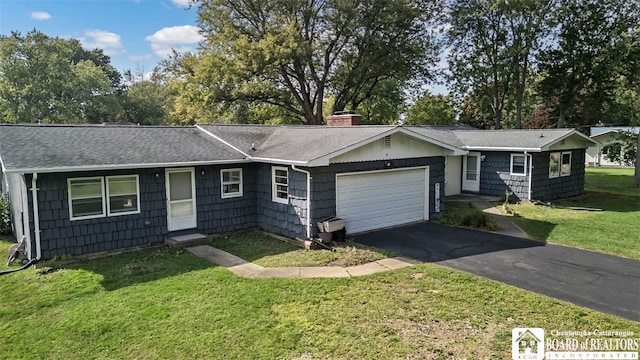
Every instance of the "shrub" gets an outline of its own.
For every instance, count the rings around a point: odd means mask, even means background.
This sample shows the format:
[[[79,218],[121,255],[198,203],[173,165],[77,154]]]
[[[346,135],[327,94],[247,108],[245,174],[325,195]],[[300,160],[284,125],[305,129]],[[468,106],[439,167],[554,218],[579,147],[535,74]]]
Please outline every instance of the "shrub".
[[[476,209],[476,211],[471,211],[465,214],[460,221],[461,225],[465,226],[493,231],[497,229],[496,221],[489,215],[483,212]]]
[[[498,228],[497,224],[494,218],[478,209],[473,203],[469,202],[446,202],[447,212],[437,220],[441,223],[454,226],[463,226],[493,231],[497,230]]]
[[[12,234],[13,232],[11,223],[11,219],[9,205],[7,200],[4,195],[0,194],[0,234]]]

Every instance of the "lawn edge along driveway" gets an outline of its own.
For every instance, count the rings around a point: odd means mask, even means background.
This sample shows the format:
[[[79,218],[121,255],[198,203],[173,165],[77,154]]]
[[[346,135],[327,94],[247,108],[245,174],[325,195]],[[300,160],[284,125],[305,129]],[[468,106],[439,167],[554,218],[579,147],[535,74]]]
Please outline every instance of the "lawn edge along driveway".
[[[356,242],[366,245],[381,248],[403,256],[421,261],[435,263],[481,276],[582,306],[636,321],[640,321],[640,261],[596,252],[481,231],[447,226],[431,222],[424,222],[361,234],[354,236]]]

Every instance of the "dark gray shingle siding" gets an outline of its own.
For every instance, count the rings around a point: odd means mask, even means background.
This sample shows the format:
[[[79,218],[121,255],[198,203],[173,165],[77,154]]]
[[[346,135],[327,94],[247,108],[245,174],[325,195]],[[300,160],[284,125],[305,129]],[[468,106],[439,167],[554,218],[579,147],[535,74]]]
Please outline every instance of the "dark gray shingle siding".
[[[528,187],[529,177],[520,175],[511,175],[511,153],[507,152],[481,152],[485,156],[485,160],[481,162],[480,187],[480,194],[501,197],[505,196],[505,191],[509,191],[513,192],[512,198],[515,200],[526,200],[528,195]],[[524,154],[522,153],[513,153],[516,154]]]
[[[572,155],[571,164],[571,175],[554,178],[549,179],[549,160],[550,152],[546,152],[534,155],[534,173],[532,189],[532,199],[537,200],[546,201],[570,197],[580,195],[584,193],[585,176],[585,149],[570,150]]]
[[[197,231],[207,234],[221,233],[250,228],[257,226],[256,194],[257,190],[256,176],[257,164],[243,164],[236,165],[196,167],[196,190],[198,221]],[[220,169],[233,169],[242,167],[243,179],[243,197],[223,198],[221,196],[221,188]]]
[[[162,243],[167,230],[166,196],[164,190],[164,169],[146,169],[145,170],[104,172],[83,172],[59,174],[38,174],[38,197],[42,253],[42,259],[50,259],[56,256],[88,254],[131,247]],[[67,178],[119,175],[138,174],[139,178],[141,210],[139,214],[124,215],[72,221],[69,220]],[[30,208],[33,209],[32,199],[29,198]],[[31,229],[34,229],[33,219],[31,219]],[[28,174],[29,181],[32,176]]]
[[[533,165],[533,176],[531,186],[531,199],[545,201],[579,195],[584,192],[584,149],[572,150],[572,175],[549,179],[549,160],[550,152],[532,153]],[[493,196],[504,197],[506,189],[513,192],[512,199],[517,201],[528,200],[529,176],[511,175],[510,170],[511,152],[481,152],[487,157],[481,163],[480,194]],[[529,171],[527,163],[527,172]]]
[[[38,192],[42,253],[43,259],[49,259],[56,256],[85,254],[153,244],[160,244],[168,234],[165,183],[165,168],[130,171],[123,170],[110,172],[82,172],[55,174],[39,174],[38,183]],[[256,202],[256,165],[252,164],[226,166],[204,166],[195,168],[197,218],[197,228],[188,232],[198,231],[207,234],[220,233],[249,228],[257,226]],[[140,214],[135,214],[69,221],[67,178],[120,175],[138,174],[140,190]],[[243,168],[244,196],[235,198],[221,199],[220,178],[220,168]],[[33,219],[30,219],[31,239],[35,250]],[[29,201],[31,213],[34,209],[29,192]],[[27,173],[27,181],[31,182],[31,175]]]

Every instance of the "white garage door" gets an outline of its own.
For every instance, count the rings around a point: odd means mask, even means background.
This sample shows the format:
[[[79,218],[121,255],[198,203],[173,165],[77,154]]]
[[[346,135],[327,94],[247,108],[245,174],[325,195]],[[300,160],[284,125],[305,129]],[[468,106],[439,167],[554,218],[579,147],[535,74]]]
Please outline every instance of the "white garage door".
[[[360,173],[338,174],[336,178],[336,215],[345,220],[345,226],[348,233],[355,233],[429,219],[428,218],[428,167],[400,169]]]

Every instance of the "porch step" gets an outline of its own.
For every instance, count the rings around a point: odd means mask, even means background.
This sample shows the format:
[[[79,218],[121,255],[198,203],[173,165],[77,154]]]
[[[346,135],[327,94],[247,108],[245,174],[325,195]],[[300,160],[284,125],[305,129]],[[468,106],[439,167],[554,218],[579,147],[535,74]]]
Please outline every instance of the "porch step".
[[[165,239],[165,244],[166,244],[172,247],[179,248],[194,247],[192,246],[204,245],[209,244],[210,240],[208,236],[198,233],[189,234],[176,236],[172,236]]]

